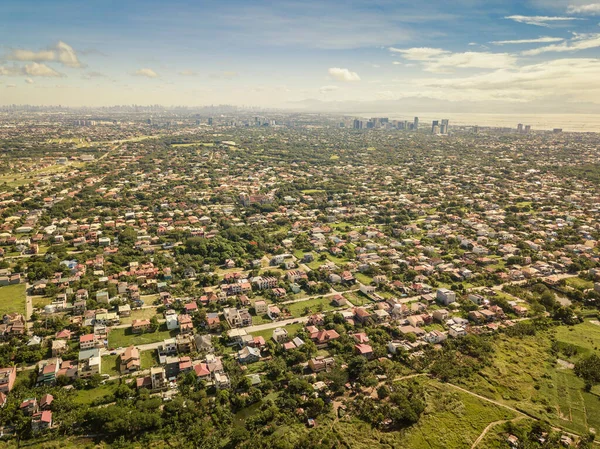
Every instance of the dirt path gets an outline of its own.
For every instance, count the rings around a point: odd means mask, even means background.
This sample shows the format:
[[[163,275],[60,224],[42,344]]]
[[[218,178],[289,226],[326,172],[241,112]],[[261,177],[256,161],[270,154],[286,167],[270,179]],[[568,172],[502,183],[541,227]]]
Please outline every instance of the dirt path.
[[[502,420],[493,422],[489,424],[488,425],[479,436],[475,441],[471,447],[471,449],[474,449],[483,439],[491,428],[499,424],[503,424],[509,421],[516,421],[524,418],[524,416],[520,416],[511,420]]]

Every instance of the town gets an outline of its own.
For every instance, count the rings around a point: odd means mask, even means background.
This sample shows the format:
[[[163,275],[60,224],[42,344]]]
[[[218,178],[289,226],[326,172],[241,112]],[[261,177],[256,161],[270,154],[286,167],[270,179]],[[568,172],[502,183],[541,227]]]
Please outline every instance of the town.
[[[454,125],[446,119],[432,122],[380,118],[215,110],[204,112],[143,108],[85,111],[6,108],[0,117],[0,436],[9,444],[96,443],[127,447],[560,447],[591,447],[600,425],[600,210],[598,134],[534,130],[515,121],[515,129]]]

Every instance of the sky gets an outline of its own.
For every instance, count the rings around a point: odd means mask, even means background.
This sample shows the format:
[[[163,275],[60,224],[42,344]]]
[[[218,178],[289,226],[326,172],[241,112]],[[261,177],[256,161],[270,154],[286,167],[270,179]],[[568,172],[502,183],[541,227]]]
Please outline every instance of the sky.
[[[308,0],[271,2],[246,0],[204,1],[106,0],[102,1],[40,0],[1,0],[0,5],[0,104],[22,104],[83,106],[108,106],[118,104],[152,104],[197,106],[215,104],[267,107],[349,108],[354,109],[426,104],[487,112],[505,111],[594,112],[600,105],[600,3],[583,0],[467,0],[418,2],[401,0],[344,1]]]

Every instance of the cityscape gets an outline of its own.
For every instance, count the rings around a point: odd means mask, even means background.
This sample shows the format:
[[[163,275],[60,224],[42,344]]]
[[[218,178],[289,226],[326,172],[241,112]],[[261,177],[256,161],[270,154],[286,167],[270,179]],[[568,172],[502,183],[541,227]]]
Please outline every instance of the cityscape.
[[[4,0],[0,8],[0,449],[543,449],[600,447],[600,246],[600,32],[600,4],[584,0],[552,0],[441,2],[249,2],[92,2]]]

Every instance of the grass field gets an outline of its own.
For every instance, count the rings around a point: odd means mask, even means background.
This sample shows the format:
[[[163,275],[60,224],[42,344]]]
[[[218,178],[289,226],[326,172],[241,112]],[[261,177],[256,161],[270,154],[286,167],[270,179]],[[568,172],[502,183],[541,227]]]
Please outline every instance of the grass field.
[[[149,308],[145,309],[140,309],[132,310],[130,317],[122,317],[120,320],[121,324],[131,324],[133,320],[138,319],[151,319],[154,315],[159,319],[163,318],[162,314],[157,314],[156,309],[154,308]]]
[[[115,376],[120,374],[119,367],[119,355],[106,355],[102,357],[101,373],[110,375]]]
[[[357,272],[356,274],[355,272],[355,278],[360,282],[365,285],[370,285],[372,282],[373,280],[374,279],[362,273]]]
[[[352,449],[383,448],[422,448],[426,449],[443,448],[469,448],[489,423],[496,421],[516,418],[516,414],[511,411],[484,401],[466,393],[455,390],[448,386],[433,380],[426,380],[425,386],[427,407],[419,422],[415,425],[403,430],[391,432],[381,432],[354,418],[340,420],[334,427]]]
[[[342,295],[349,301],[349,302],[355,306],[362,306],[366,304],[370,303],[370,301],[365,295],[360,292],[356,291],[357,292],[347,292]]]
[[[25,291],[26,289],[25,284],[17,284],[0,287],[0,317],[7,313],[17,312],[23,314],[25,313],[25,308],[26,296]]]
[[[335,309],[335,308],[331,303],[331,298],[317,298],[309,300],[302,301],[282,306],[287,308],[290,312],[293,317],[299,317],[309,315],[315,313],[322,312]],[[307,308],[309,309],[309,313],[304,313]]]
[[[275,328],[273,328],[260,331],[252,332],[251,331],[251,335],[255,337],[261,336],[267,341],[272,339],[273,332]],[[283,326],[287,331],[290,336],[292,336],[300,329],[305,325],[302,323],[298,323],[296,324],[292,324],[287,326]]]
[[[41,296],[33,296],[32,299],[32,305],[34,309],[38,308],[41,309],[45,306],[51,304],[52,302],[52,298]]]
[[[147,350],[149,351],[142,351],[140,352],[141,364],[141,369],[143,370],[151,368],[153,366],[158,365],[157,352],[152,350]]]
[[[469,390],[484,396],[503,402],[527,413],[576,433],[587,433],[589,428],[600,429],[600,397],[596,388],[589,393],[584,391],[584,382],[574,374],[572,370],[559,364],[551,353],[551,337],[554,332],[557,341],[572,344],[579,348],[578,354],[571,360],[560,354],[560,358],[573,362],[578,357],[600,346],[600,327],[588,322],[572,327],[562,326],[544,333],[519,339],[499,335],[494,343],[496,349],[492,365],[484,368],[472,379],[465,384]]]
[[[104,385],[101,385],[96,388],[88,390],[76,390],[74,393],[74,402],[78,404],[88,404],[92,403],[95,399],[103,397],[112,394],[116,390],[117,384],[115,383],[108,383]]]
[[[556,329],[556,339],[560,342],[571,344],[577,347],[580,354],[587,354],[591,352],[600,350],[600,325],[593,324],[589,321],[574,326],[561,326]]]
[[[145,333],[137,335],[131,333],[131,328],[124,328],[112,329],[109,334],[108,343],[110,348],[126,347],[132,345],[138,345],[154,343],[176,336],[177,331],[168,331],[163,323],[157,331],[149,333]]]
[[[571,277],[565,279],[565,284],[575,289],[580,290],[592,289],[594,287],[594,283],[591,281],[586,280],[578,277]]]

